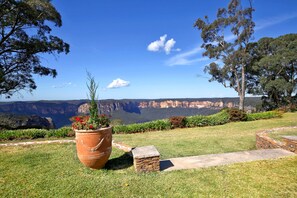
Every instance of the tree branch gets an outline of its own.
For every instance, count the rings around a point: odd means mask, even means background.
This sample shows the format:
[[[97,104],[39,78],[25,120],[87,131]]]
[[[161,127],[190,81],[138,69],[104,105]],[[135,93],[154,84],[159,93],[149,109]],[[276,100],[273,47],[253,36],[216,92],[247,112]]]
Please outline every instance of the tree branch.
[[[9,33],[6,35],[2,35],[5,37],[2,37],[0,42],[0,46],[14,33],[17,28],[17,26],[19,19],[19,13],[18,11],[14,22]]]

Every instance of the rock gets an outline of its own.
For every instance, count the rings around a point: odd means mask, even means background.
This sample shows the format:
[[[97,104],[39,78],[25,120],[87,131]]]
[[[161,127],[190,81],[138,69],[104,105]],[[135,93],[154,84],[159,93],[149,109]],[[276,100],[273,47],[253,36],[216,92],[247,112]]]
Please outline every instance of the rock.
[[[0,114],[0,128],[3,129],[27,129],[31,128],[44,129],[51,129],[55,128],[55,124],[53,122],[51,118],[44,118],[39,116],[33,115],[30,116],[26,115],[5,114],[4,114]]]
[[[55,129],[56,127],[54,122],[52,118],[50,117],[45,117],[45,120],[46,118],[49,123],[49,129]]]

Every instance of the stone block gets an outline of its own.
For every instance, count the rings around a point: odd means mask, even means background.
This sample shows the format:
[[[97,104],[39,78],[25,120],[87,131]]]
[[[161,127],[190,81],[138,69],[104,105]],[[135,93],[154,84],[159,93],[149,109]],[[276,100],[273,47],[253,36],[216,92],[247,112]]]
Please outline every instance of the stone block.
[[[285,149],[286,149],[292,152],[297,153],[297,136],[282,136],[283,140],[285,143]]]
[[[143,172],[147,172],[160,171],[160,154],[154,146],[147,146],[143,147],[137,147],[134,149],[132,151],[134,165],[136,172],[140,173]]]

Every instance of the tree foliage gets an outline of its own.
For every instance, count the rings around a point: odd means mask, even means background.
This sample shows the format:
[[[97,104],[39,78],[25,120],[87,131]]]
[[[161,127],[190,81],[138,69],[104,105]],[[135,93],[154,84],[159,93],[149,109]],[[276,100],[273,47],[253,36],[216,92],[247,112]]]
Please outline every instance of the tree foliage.
[[[257,61],[253,63],[252,71],[250,71],[250,77],[249,81],[250,83],[249,92],[256,95],[263,95],[263,107],[266,109],[274,109],[281,106],[293,104],[296,100],[297,94],[296,95],[297,87],[297,34],[289,34],[274,38],[263,38],[258,41],[255,45],[255,51],[257,55]]]
[[[89,72],[87,73],[88,77],[88,81],[89,83],[87,85],[89,92],[90,105],[89,108],[90,115],[89,122],[90,123],[94,125],[93,127],[95,128],[99,127],[99,122],[100,122],[98,114],[98,106],[96,101],[97,99],[97,93],[98,85],[95,80],[93,76]]]
[[[227,8],[220,8],[217,12],[217,18],[211,23],[206,15],[204,19],[199,18],[193,26],[201,30],[201,38],[203,39],[203,43],[201,47],[205,49],[204,55],[215,61],[205,67],[205,72],[209,73],[212,76],[210,81],[217,81],[227,87],[233,88],[237,92],[240,99],[239,106],[240,110],[244,108],[244,101],[246,89],[246,73],[247,67],[251,65],[253,59],[250,53],[250,41],[254,32],[254,27],[255,25],[252,19],[252,13],[254,10],[251,5],[251,1],[249,1],[249,7],[243,8],[240,0],[231,0]]]
[[[49,25],[51,23],[58,27],[62,26],[61,16],[49,0],[0,0],[0,66],[0,95],[4,95],[9,98],[15,93],[23,89],[31,91],[37,88],[36,84],[33,78],[34,73],[41,76],[50,76],[55,77],[57,74],[56,70],[43,65],[40,60],[40,55],[44,53],[54,54],[56,53],[69,52],[69,45],[59,38],[59,37],[51,35],[51,29]]]

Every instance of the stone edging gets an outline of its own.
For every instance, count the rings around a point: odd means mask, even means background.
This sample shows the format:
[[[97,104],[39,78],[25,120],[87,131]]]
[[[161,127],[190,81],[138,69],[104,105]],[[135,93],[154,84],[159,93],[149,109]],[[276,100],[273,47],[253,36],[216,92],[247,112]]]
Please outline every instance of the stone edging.
[[[76,141],[74,140],[48,140],[46,141],[39,141],[23,142],[7,143],[1,144],[0,142],[0,147],[3,146],[3,147],[10,146],[20,146],[37,145],[44,144],[61,143],[76,143]],[[120,142],[115,142],[113,139],[112,143],[112,147],[113,146],[126,152],[131,152],[131,151],[133,148],[125,144]]]
[[[131,152],[133,148],[132,147],[125,144],[121,142],[115,142],[113,139],[112,141],[112,145],[117,148],[126,152]]]
[[[42,141],[28,142],[24,142],[10,143],[0,144],[0,146],[22,146],[33,145],[44,144],[59,143],[75,143],[75,140],[49,140],[47,141]]]
[[[297,126],[293,126],[291,127],[287,127],[275,128],[262,131],[256,133],[256,145],[257,149],[265,149],[280,148],[296,153],[297,153],[297,148],[296,150],[297,144],[297,143],[293,141],[287,140],[283,141],[285,142],[275,140],[269,137],[268,134],[275,131],[279,131],[289,129],[297,129]]]

